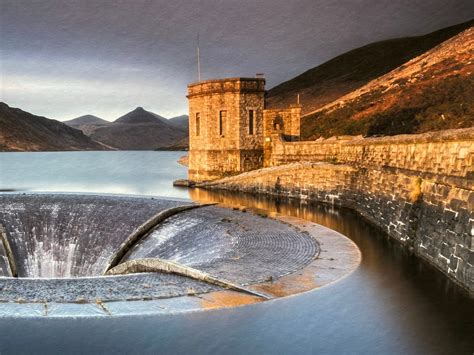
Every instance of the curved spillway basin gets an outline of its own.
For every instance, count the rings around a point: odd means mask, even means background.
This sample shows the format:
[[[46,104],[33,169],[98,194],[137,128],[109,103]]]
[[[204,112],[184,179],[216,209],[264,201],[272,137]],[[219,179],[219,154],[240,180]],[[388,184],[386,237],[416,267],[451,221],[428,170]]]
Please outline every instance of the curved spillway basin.
[[[101,274],[107,266],[114,253],[131,233],[159,212],[185,204],[177,201],[159,199],[87,195],[4,194],[0,196],[0,221],[5,231],[15,258],[18,276],[38,278],[96,276]]]
[[[349,239],[329,229],[307,221],[281,216],[266,216],[230,206],[202,206],[187,202],[154,198],[61,194],[0,194],[0,223],[4,227],[0,244],[0,316],[84,316],[176,312],[241,305],[304,292],[332,282],[346,275],[356,268],[360,260],[359,250]]]

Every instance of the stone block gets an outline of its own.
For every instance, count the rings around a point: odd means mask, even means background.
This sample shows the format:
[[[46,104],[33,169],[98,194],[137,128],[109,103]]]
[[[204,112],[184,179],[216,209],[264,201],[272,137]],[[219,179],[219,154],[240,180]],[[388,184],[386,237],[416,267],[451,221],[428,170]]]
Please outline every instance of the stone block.
[[[452,255],[449,261],[449,267],[453,272],[457,269],[458,263],[458,258],[457,258]]]

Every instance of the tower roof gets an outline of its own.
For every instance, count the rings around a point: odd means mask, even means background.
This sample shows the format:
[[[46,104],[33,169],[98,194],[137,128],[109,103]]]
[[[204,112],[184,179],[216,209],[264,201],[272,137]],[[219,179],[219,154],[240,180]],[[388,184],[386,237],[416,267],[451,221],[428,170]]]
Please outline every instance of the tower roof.
[[[188,85],[188,98],[193,96],[220,93],[222,94],[230,92],[237,93],[254,93],[265,92],[265,79],[258,77],[232,77],[234,78],[215,79],[202,81],[194,83]]]

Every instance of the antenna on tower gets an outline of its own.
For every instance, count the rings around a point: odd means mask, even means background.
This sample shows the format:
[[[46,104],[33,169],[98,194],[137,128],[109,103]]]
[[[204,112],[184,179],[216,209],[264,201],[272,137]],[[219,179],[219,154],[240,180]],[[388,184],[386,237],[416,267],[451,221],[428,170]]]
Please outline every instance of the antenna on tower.
[[[199,38],[199,32],[197,35],[197,60],[198,78],[198,82],[202,81],[201,80],[201,72],[200,59],[200,55]]]

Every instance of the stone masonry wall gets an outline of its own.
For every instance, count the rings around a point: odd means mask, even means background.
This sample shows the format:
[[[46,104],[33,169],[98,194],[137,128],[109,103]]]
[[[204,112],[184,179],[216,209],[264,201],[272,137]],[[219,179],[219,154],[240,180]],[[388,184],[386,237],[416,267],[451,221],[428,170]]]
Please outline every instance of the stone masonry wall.
[[[225,189],[320,201],[352,208],[429,262],[438,268],[456,282],[474,294],[474,128],[417,135],[366,139],[335,139],[322,142],[284,142],[278,137],[272,137],[273,152],[269,160],[273,166],[200,185],[206,188]]]
[[[474,189],[474,152],[473,148],[474,134],[474,127],[469,129],[451,130],[414,135],[406,135],[378,138],[357,138],[349,137],[341,139],[333,138],[321,141],[285,142],[280,136],[272,135],[272,149],[268,158],[269,166],[273,166],[298,161],[325,161],[354,164],[360,166],[373,167],[373,166],[415,171],[426,176],[437,175],[437,179],[450,180],[456,184],[461,184],[471,189]]]

